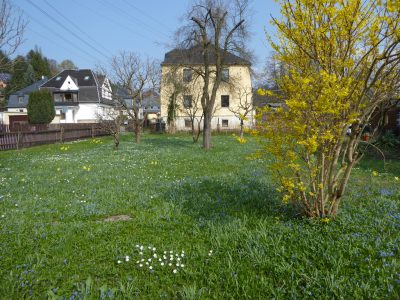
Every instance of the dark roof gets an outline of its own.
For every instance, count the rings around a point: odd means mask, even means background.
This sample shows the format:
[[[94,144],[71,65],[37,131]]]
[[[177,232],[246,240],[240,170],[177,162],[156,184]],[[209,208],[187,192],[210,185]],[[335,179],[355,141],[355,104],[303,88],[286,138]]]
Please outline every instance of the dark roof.
[[[64,70],[52,78],[44,84],[43,83],[42,87],[55,88],[61,88],[62,85],[68,76],[69,76],[74,80],[78,87],[87,86],[97,86],[97,78],[95,78],[95,74],[89,69],[79,69],[77,70]]]
[[[0,81],[5,82],[3,83],[7,83],[10,82],[12,75],[9,73],[0,73]]]
[[[150,89],[143,92],[143,96],[142,105],[143,108],[148,107],[157,107],[159,108],[153,110],[158,113],[160,106],[160,94]],[[123,87],[115,86],[114,89],[114,96],[116,97],[124,100],[129,108],[133,107],[132,106],[132,99],[128,92]]]
[[[203,49],[200,45],[189,49],[175,49],[166,53],[162,65],[174,65],[178,64],[189,65],[203,64]],[[227,51],[227,55],[225,57],[224,65],[252,65],[249,61]],[[211,65],[216,63],[215,56],[212,50],[209,53],[209,60]]]
[[[144,91],[143,97],[142,106],[147,107],[147,106],[151,106],[153,107],[155,106],[160,107],[160,96],[157,92],[150,90],[145,92]]]
[[[128,91],[124,88],[120,86],[116,85],[114,85],[112,91],[113,89],[113,96],[117,98],[124,99],[130,99],[131,97],[129,95]]]
[[[38,81],[34,83],[33,84],[11,94],[8,101],[8,106],[6,107],[13,108],[22,108],[27,107],[28,102],[29,98],[29,94],[34,91],[39,90],[39,87],[47,81],[47,80],[46,76],[45,78]],[[23,97],[23,101],[20,103],[19,101],[19,97]]]
[[[253,105],[256,107],[261,107],[268,106],[273,107],[278,106],[282,106],[285,102],[282,98],[282,94],[278,91],[274,91],[275,95],[270,96],[268,95],[260,95],[257,90],[256,88],[253,92]]]

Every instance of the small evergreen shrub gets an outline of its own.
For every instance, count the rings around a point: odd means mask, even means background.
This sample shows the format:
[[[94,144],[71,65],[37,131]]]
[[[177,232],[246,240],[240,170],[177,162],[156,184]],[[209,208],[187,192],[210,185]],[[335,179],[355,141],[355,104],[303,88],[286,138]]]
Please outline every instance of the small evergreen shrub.
[[[55,115],[55,109],[53,100],[51,95],[49,91],[45,90],[39,90],[37,91],[31,92],[29,96],[29,100],[27,108],[28,114],[28,119],[29,123],[34,124],[48,124],[54,119]]]

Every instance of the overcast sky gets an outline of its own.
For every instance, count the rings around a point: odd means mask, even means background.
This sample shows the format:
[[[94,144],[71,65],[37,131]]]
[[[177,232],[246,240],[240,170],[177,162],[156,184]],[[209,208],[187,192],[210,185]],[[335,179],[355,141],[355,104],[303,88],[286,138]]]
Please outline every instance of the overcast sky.
[[[70,59],[80,68],[93,68],[98,64],[105,64],[111,56],[122,50],[131,51],[160,60],[169,49],[167,45],[171,43],[173,33],[183,22],[182,17],[190,5],[191,0],[67,0],[13,0],[14,5],[21,9],[29,22],[25,37],[25,43],[18,49],[18,54],[25,54],[37,45],[46,57],[55,59],[59,62],[65,59]],[[252,12],[250,49],[254,51],[256,58],[255,68],[260,68],[271,51],[265,37],[265,31],[272,32],[270,24],[270,15],[277,16],[280,9],[274,0],[253,0],[251,7]]]

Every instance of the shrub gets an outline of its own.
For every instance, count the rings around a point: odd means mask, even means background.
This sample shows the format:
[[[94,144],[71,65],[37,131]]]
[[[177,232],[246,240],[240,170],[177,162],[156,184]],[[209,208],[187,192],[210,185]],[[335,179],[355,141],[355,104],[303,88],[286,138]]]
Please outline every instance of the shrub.
[[[384,150],[392,150],[396,149],[400,147],[400,138],[397,136],[391,131],[387,131],[379,137],[375,144],[380,148]]]
[[[394,1],[286,0],[280,0],[281,8],[281,18],[272,20],[277,32],[277,42],[270,41],[276,53],[275,57],[284,67],[285,73],[276,81],[286,105],[285,109],[279,108],[273,113],[266,110],[260,113],[259,132],[265,141],[263,149],[273,155],[273,163],[271,169],[279,186],[283,202],[297,204],[308,217],[322,217],[336,215],[346,190],[353,167],[359,162],[363,155],[360,146],[366,124],[370,123],[372,113],[377,107],[390,105],[392,94],[396,94],[399,88],[400,74],[397,70],[400,60],[397,50],[400,45],[398,34],[400,12]],[[352,127],[350,136],[346,136],[350,123]],[[267,94],[271,92],[261,90],[260,94]]]
[[[51,95],[49,91],[45,90],[34,91],[34,92],[30,93],[29,98],[28,107],[27,105],[29,123],[34,124],[48,124],[54,119],[55,115],[55,109],[53,100]]]

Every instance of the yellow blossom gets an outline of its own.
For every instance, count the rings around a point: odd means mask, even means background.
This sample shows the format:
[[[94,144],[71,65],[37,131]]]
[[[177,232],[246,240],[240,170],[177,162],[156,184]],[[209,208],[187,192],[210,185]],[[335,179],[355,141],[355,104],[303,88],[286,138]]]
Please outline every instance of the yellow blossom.
[[[236,140],[241,144],[242,144],[246,143],[246,139],[239,137],[237,137]]]
[[[373,171],[372,174],[372,175],[376,177],[377,175],[378,177],[378,172],[377,171]]]
[[[325,217],[326,218],[322,218],[321,217],[320,222],[325,223],[329,223],[330,221],[330,219]]]
[[[283,203],[288,204],[288,203],[290,199],[290,195],[287,195],[287,194],[283,196],[282,201]]]

